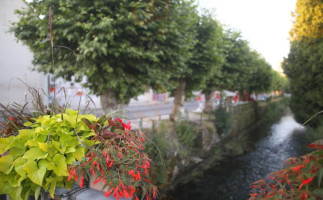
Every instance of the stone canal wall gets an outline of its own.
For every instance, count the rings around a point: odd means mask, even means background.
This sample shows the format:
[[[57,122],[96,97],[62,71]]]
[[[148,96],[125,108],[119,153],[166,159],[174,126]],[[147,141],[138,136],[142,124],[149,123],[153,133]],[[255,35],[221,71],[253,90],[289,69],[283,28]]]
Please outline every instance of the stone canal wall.
[[[192,180],[199,176],[212,167],[217,167],[218,162],[225,157],[237,156],[247,151],[249,151],[255,141],[265,136],[267,132],[264,130],[282,116],[288,106],[288,101],[283,97],[261,102],[254,102],[233,106],[227,106],[226,109],[227,122],[230,126],[226,132],[222,133],[216,128],[216,117],[221,118],[221,117],[211,112],[210,116],[204,116],[203,122],[195,121],[184,121],[174,124],[166,121],[153,131],[146,130],[150,139],[154,142],[155,148],[148,146],[148,150],[154,162],[153,179],[159,187],[161,194],[161,199],[168,199],[168,195],[179,185]],[[259,128],[264,129],[259,132]]]

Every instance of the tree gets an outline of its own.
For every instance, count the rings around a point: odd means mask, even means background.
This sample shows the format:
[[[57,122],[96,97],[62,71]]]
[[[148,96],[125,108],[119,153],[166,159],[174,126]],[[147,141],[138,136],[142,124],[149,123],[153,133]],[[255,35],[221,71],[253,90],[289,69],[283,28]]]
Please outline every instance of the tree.
[[[323,5],[322,1],[312,0],[298,0],[296,6],[296,12],[294,26],[291,32],[291,43],[290,52],[287,58],[284,59],[283,66],[284,71],[288,78],[290,83],[290,87],[292,96],[291,101],[291,107],[296,119],[299,123],[303,123],[314,115],[323,110],[323,101],[321,95],[323,91],[322,87],[323,81],[323,62],[322,58],[323,52],[323,33],[322,29],[323,25],[323,20],[322,16],[323,12]],[[319,116],[310,121],[308,125],[315,127],[319,126],[323,117]]]
[[[209,103],[214,90],[210,90],[206,86],[207,81],[212,77],[221,72],[221,65],[224,59],[221,48],[222,42],[222,26],[207,13],[200,17],[199,23],[195,26],[197,33],[196,39],[198,41],[192,51],[193,56],[188,63],[189,72],[186,76],[185,80],[187,84],[186,85],[186,96],[190,96],[192,93],[192,91],[197,91],[202,89],[202,91],[205,95],[206,101],[205,110],[209,110],[213,106]]]
[[[215,89],[222,90],[226,89],[232,91],[239,90],[243,91],[247,87],[249,74],[248,67],[250,66],[251,58],[250,53],[250,49],[247,41],[241,39],[240,33],[230,30],[226,30],[228,31],[224,32],[223,41],[221,46],[222,52],[224,55],[224,61],[221,66],[221,73],[216,73],[209,79],[207,81],[206,87],[210,90],[217,90]]]
[[[35,65],[34,69],[46,73],[50,73],[68,80],[74,75],[76,81],[81,81],[83,77],[87,77],[83,86],[89,88],[93,94],[100,95],[102,108],[107,112],[109,108],[115,109],[117,104],[129,102],[130,98],[135,97],[144,92],[146,84],[158,88],[164,88],[168,85],[164,82],[173,74],[180,70],[185,60],[188,40],[184,37],[178,22],[179,17],[172,19],[177,11],[185,1],[158,0],[154,1],[146,0],[142,1],[126,0],[104,0],[91,1],[81,0],[59,1],[47,0],[39,1],[35,0],[30,3],[26,3],[26,8],[17,12],[21,19],[13,25],[12,30],[17,38],[29,46],[34,55],[33,64]],[[50,6],[53,12],[53,18],[52,22],[54,47],[53,49],[54,65],[52,61],[52,52],[50,46],[50,41],[48,23],[48,10]]]
[[[223,33],[223,37],[222,42],[220,46],[221,51],[220,51],[224,58],[224,62],[220,63],[220,70],[218,73],[214,73],[206,82],[205,91],[224,90],[224,89],[234,91],[239,90],[241,98],[244,98],[244,93],[260,92],[264,92],[269,90],[271,85],[272,79],[272,69],[270,65],[255,51],[251,50],[249,46],[247,41],[241,39],[240,33],[230,30],[228,30]],[[205,103],[209,105],[212,103]]]
[[[246,89],[249,94],[255,92],[256,94],[261,92],[265,92],[269,91],[271,86],[272,82],[273,71],[271,65],[268,64],[257,52],[253,51],[250,54],[251,60],[248,67],[249,67],[248,74]]]
[[[174,92],[175,99],[172,113],[170,117],[173,120],[175,120],[179,112],[179,108],[183,106],[183,100],[184,96],[189,97],[191,96],[193,91],[197,91],[205,88],[206,81],[212,74],[220,72],[219,64],[217,63],[221,62],[221,54],[219,46],[220,41],[221,43],[222,32],[222,28],[215,19],[212,18],[210,14],[206,13],[196,18],[197,19],[192,26],[192,31],[190,32],[196,33],[194,38],[196,42],[194,46],[190,52],[192,56],[187,62],[186,69],[178,76],[173,76],[172,79],[177,81],[180,83]]]
[[[290,87],[292,96],[291,99],[291,108],[294,114],[296,119],[299,123],[303,123],[314,115],[323,110],[323,101],[322,97],[323,89],[322,87],[323,83],[323,61],[322,57],[323,53],[323,39],[313,39],[311,40],[294,41],[291,45],[290,52],[287,58],[284,59],[283,67],[284,71],[288,77],[290,82]],[[315,127],[322,123],[322,116],[318,116],[310,121],[308,125]]]
[[[172,120],[176,120],[177,116],[178,116],[179,110],[183,105],[183,100],[185,93],[185,89],[186,85],[185,76],[188,72],[189,69],[187,64],[189,60],[192,56],[192,52],[191,52],[194,47],[196,43],[196,30],[194,26],[198,21],[198,17],[196,7],[193,3],[193,1],[181,1],[181,5],[172,17],[177,23],[178,30],[181,35],[185,45],[181,50],[180,55],[182,55],[181,63],[177,67],[178,70],[171,74],[168,81],[172,84],[167,87],[167,91],[171,91],[174,97],[174,101],[172,111],[170,118]]]
[[[287,78],[283,76],[277,71],[273,70],[272,80],[271,87],[270,87],[272,91],[279,91],[286,90],[288,86],[288,82]]]
[[[291,40],[300,40],[306,38],[322,38],[323,32],[323,4],[322,0],[298,0],[296,4],[296,8],[295,13],[291,13],[295,17],[295,21],[293,27],[290,32]]]

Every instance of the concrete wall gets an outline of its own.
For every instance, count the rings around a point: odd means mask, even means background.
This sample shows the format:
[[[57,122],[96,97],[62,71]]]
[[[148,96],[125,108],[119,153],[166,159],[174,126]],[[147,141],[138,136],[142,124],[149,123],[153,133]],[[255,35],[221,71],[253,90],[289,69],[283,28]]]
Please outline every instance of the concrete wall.
[[[24,3],[20,0],[1,0],[0,3],[0,103],[5,104],[5,105],[11,102],[16,102],[20,104],[25,104],[25,96],[28,92],[27,93],[27,88],[21,81],[17,80],[20,79],[25,82],[29,85],[36,88],[45,88],[46,86],[45,76],[39,73],[31,71],[32,53],[27,49],[29,47],[23,46],[21,42],[17,43],[16,39],[12,33],[8,33],[11,22],[17,21],[17,17],[14,13],[14,10],[23,7]]]

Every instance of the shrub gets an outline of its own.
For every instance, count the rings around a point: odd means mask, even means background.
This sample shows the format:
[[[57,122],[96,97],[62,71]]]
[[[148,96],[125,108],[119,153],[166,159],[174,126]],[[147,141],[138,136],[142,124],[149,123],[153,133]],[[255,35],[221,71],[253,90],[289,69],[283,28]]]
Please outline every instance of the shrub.
[[[216,117],[215,121],[215,125],[216,129],[219,134],[227,134],[230,130],[233,124],[233,119],[232,115],[228,112],[227,112],[225,107],[221,106],[215,111],[215,117]]]

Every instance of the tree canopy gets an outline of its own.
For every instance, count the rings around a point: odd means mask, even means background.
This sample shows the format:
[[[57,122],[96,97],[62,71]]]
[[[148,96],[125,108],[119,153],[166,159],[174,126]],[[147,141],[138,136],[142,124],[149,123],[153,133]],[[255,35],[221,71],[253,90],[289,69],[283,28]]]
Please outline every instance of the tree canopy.
[[[323,5],[322,0],[298,0],[296,5],[296,9],[294,13],[291,15],[293,15],[295,19],[293,27],[290,32],[291,39],[294,40],[300,40],[306,38],[322,38],[323,32]]]
[[[290,81],[290,87],[292,95],[291,102],[291,108],[294,114],[297,121],[303,123],[309,119],[314,115],[323,110],[323,100],[322,96],[323,90],[322,86],[323,84],[323,61],[322,57],[323,53],[323,39],[315,39],[308,41],[294,41],[291,46],[289,55],[284,61],[283,69]],[[315,127],[322,123],[322,117],[317,117],[310,121],[308,125]]]
[[[322,90],[323,80],[323,29],[323,19],[322,14],[323,2],[318,0],[298,0],[296,6],[296,12],[294,26],[291,32],[291,43],[290,52],[287,58],[284,59],[283,66],[284,71],[290,82],[290,87],[292,95],[291,104],[291,108],[293,111],[298,122],[303,123],[319,112],[323,110]],[[310,121],[308,125],[315,127],[322,124],[322,117],[316,117]]]
[[[79,0],[61,1],[44,0],[40,1],[34,1],[26,4],[26,8],[17,12],[21,19],[13,25],[12,30],[18,39],[29,46],[34,55],[33,63],[36,70],[47,73],[51,73],[69,80],[75,75],[76,81],[81,81],[84,76],[87,80],[83,85],[91,90],[93,94],[102,95],[113,93],[109,97],[114,97],[118,103],[128,103],[131,97],[135,97],[144,92],[144,85],[150,85],[154,87],[166,87],[165,79],[168,79],[170,74],[178,74],[188,57],[191,44],[191,37],[185,37],[186,26],[189,20],[188,16],[182,8],[185,3],[191,5],[191,1],[167,1],[159,0],[155,1],[113,0],[104,1],[100,0],[94,1]],[[53,14],[52,26],[53,30],[54,51],[53,55],[56,65],[52,65],[48,20],[48,7],[51,7]],[[189,5],[183,8],[189,9]]]
[[[248,42],[242,39],[241,38],[240,33],[230,30],[226,30],[223,35],[223,41],[221,47],[221,52],[225,60],[220,64],[220,72],[215,74],[215,75],[207,80],[206,88],[212,90],[216,89],[221,90],[225,89],[234,91],[236,90],[245,91],[250,93],[255,92],[265,92],[269,91],[272,79],[272,69],[270,65],[255,51],[250,49]]]
[[[251,92],[263,92],[268,90],[271,83],[272,76],[271,68],[261,56],[250,48],[247,41],[241,39],[240,34],[233,31],[225,31],[220,23],[206,13],[199,15],[194,0],[179,1],[175,0],[144,0],[140,1],[130,0],[99,0],[95,1],[77,0],[61,1],[47,0],[26,2],[26,8],[16,11],[20,18],[18,22],[13,24],[11,29],[15,36],[30,48],[34,55],[34,70],[51,74],[69,80],[74,77],[77,82],[86,79],[82,86],[89,88],[92,93],[101,96],[101,105],[103,109],[112,108],[121,103],[128,103],[130,99],[143,93],[147,85],[158,91],[173,91],[175,98],[175,104],[181,106],[184,95],[189,96],[194,91],[202,90],[211,93],[214,89],[243,90]],[[51,48],[51,39],[48,22],[50,17],[48,11],[50,7],[53,14],[52,19],[53,47]]]

